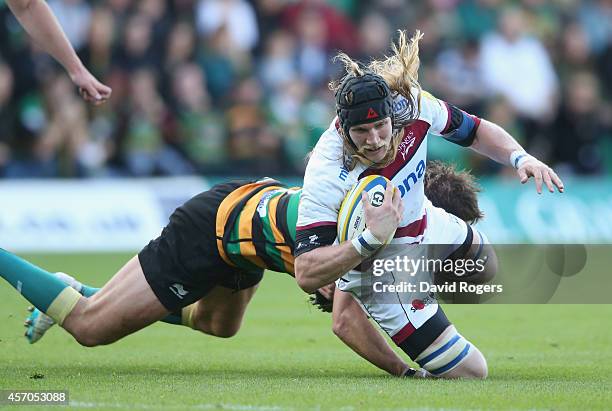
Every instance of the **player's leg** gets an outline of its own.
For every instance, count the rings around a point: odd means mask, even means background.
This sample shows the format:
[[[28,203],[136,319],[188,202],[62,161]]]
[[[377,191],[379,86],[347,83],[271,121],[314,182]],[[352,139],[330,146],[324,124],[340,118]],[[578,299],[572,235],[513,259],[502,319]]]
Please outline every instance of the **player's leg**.
[[[186,326],[213,336],[226,337],[231,337],[239,330],[246,308],[257,288],[258,283],[246,289],[238,290],[221,286],[215,288],[199,301],[170,313],[159,321],[175,325]],[[34,307],[29,307],[30,313],[25,322],[26,330],[25,336],[30,344],[37,343],[55,323],[53,319]],[[91,297],[102,289],[83,284],[70,275],[61,272],[54,275],[85,297]],[[253,284],[256,280],[251,279],[249,283]]]
[[[108,344],[145,327],[167,316],[169,311],[159,300],[153,291],[146,278],[137,255],[127,262],[101,290],[89,298],[81,297],[74,308],[60,325],[73,335],[78,342],[86,346],[94,346]]]
[[[69,331],[78,341],[85,345],[95,345],[111,342],[164,317],[168,312],[160,303],[145,280],[137,257],[130,260],[101,291],[89,299],[82,296],[75,290],[54,275],[12,254],[0,249],[0,275],[14,287],[31,303]],[[105,303],[110,307],[102,307]]]
[[[30,344],[37,343],[44,335],[56,322],[50,317],[42,312],[37,308],[31,306],[27,308],[30,313],[24,323],[26,330],[24,335]],[[88,286],[81,283],[73,277],[63,272],[57,272],[53,274],[63,282],[71,287],[85,297],[90,297],[101,289],[89,286]]]
[[[456,331],[432,295],[415,295],[411,293],[384,292],[380,293],[371,293],[366,282],[362,281],[362,274],[348,273],[336,283],[339,290],[353,294],[372,318],[409,357],[434,376],[446,378],[485,378],[487,374],[486,362],[479,350]],[[377,278],[384,284],[399,285],[402,279],[388,272]]]
[[[215,286],[203,297],[195,303],[183,308],[182,313],[182,324],[209,335],[225,338],[234,336],[240,329],[245,312],[263,277],[263,270],[259,269],[248,272],[239,271],[229,267],[217,266]]]
[[[472,378],[483,379],[487,377],[488,373],[488,368],[486,360],[480,351],[474,344],[458,333],[454,325],[449,325],[436,339],[433,343],[426,348],[423,352],[416,357],[415,361],[422,367],[427,370],[435,376],[442,378]]]
[[[334,289],[333,297],[332,328],[335,335],[354,351],[363,358],[392,375],[399,376],[405,375],[407,371],[412,371],[402,359],[389,345],[381,333],[372,326],[365,311],[353,296],[349,293]],[[423,377],[422,372],[417,375]]]
[[[202,299],[190,306],[191,308],[190,312],[186,317],[188,322],[187,325],[206,334],[223,338],[228,338],[233,336],[239,331],[248,304],[255,293],[258,286],[257,285],[247,289],[237,291],[220,286],[216,287]]]

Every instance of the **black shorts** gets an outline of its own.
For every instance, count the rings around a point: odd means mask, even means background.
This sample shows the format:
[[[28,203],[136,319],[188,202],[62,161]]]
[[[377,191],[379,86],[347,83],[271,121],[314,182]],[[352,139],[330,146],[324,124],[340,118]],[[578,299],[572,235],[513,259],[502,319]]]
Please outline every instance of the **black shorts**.
[[[234,181],[217,185],[210,190],[197,195],[175,210],[166,226],[159,237],[151,242],[140,251],[138,257],[146,279],[160,302],[170,311],[175,311],[200,299],[216,286],[220,286],[236,290],[251,288],[261,281],[264,269],[245,272],[227,264],[219,254],[216,242],[216,217],[218,208],[226,196],[247,182],[243,181]]]

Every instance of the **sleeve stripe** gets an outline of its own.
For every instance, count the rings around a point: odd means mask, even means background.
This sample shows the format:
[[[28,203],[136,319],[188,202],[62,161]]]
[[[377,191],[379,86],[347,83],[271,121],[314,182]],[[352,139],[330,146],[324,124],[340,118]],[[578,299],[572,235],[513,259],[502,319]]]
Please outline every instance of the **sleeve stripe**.
[[[441,101],[443,102],[447,112],[447,121],[442,133],[443,134],[447,133],[447,129],[448,130],[451,123],[452,116],[450,108],[448,105],[449,104],[445,101]]]
[[[320,221],[322,222],[317,222],[310,224],[302,226],[298,226],[296,227],[296,231],[300,231],[314,228],[322,226],[336,226],[338,222],[332,221]]]

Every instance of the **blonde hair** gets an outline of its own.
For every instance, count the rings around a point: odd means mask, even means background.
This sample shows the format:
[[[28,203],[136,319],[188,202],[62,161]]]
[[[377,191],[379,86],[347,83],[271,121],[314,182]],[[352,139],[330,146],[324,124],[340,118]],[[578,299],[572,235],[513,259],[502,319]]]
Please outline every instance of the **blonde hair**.
[[[329,87],[334,93],[338,92],[342,83],[349,78],[363,76],[367,71],[381,76],[388,85],[392,92],[404,96],[408,103],[407,113],[400,118],[394,119],[393,127],[392,148],[381,162],[375,166],[382,168],[386,166],[394,160],[396,153],[403,136],[403,128],[418,117],[420,110],[420,104],[421,88],[418,82],[418,71],[420,63],[419,56],[419,42],[423,35],[418,29],[409,41],[405,30],[399,30],[399,37],[397,43],[392,43],[392,55],[388,56],[381,60],[374,60],[364,67],[344,53],[340,53],[335,56],[334,61],[339,61],[344,64],[345,74],[340,80],[330,82]],[[353,170],[358,160],[369,166],[375,165],[361,153],[355,150],[349,136],[345,135],[342,126],[339,131],[343,139],[345,165],[349,170]]]

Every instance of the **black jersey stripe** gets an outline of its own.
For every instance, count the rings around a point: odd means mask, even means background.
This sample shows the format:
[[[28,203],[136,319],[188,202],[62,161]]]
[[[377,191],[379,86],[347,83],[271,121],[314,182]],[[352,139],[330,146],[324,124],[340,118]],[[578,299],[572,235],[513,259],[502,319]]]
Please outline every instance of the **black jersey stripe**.
[[[295,247],[295,243],[292,238],[290,234],[289,228],[287,224],[287,211],[290,198],[290,193],[285,193],[280,197],[276,211],[276,217],[277,225],[283,236],[284,241],[290,248],[293,253]]]
[[[252,217],[252,242],[256,252],[257,257],[261,258],[261,259],[265,264],[267,268],[278,270],[275,263],[273,259],[269,254],[266,249],[266,239],[265,237],[263,223],[259,214],[256,210]]]

